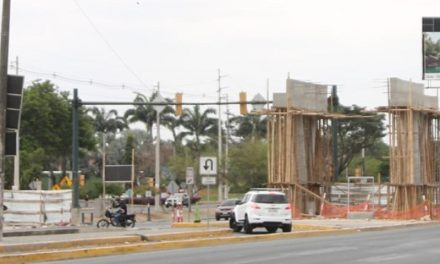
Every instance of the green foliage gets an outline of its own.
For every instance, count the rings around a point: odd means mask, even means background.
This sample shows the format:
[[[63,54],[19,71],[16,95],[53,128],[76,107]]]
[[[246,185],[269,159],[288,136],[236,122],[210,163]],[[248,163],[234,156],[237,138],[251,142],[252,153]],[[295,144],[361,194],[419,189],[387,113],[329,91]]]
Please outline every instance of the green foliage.
[[[234,129],[233,131],[234,135],[239,137],[246,138],[256,138],[254,137],[262,138],[266,138],[267,128],[267,117],[263,117],[259,115],[245,115],[243,116],[237,116],[230,119],[231,124]]]
[[[382,182],[386,182],[389,178],[389,162],[388,155],[389,151],[387,145],[381,141],[377,141],[374,145],[367,149],[365,153],[364,166],[365,167],[364,176],[376,176],[380,173]],[[356,154],[351,161],[348,167],[347,166],[349,176],[354,176],[356,168],[362,168],[362,159],[361,154]],[[340,176],[339,179],[341,181],[346,181],[345,177]]]
[[[169,165],[170,166],[170,170],[176,174],[176,180],[181,182],[185,181],[186,175],[186,168],[188,167],[192,167],[194,168],[194,172],[197,173],[198,163],[198,157],[193,156],[189,148],[183,148],[181,152],[177,155],[171,158]]]
[[[202,150],[202,144],[208,141],[218,132],[217,119],[210,116],[216,112],[213,108],[209,108],[201,112],[200,108],[197,104],[193,109],[185,108],[183,111],[182,122],[182,126],[188,131],[181,134],[184,138],[192,137],[192,140],[188,141],[188,146],[195,152],[199,155]]]
[[[106,184],[106,193],[107,195],[118,196],[122,195],[124,192],[124,186],[120,184],[114,183],[110,183],[112,184]]]
[[[27,189],[30,181],[35,177],[40,177],[41,171],[61,168],[66,171],[67,162],[71,159],[72,147],[72,109],[68,97],[68,93],[57,91],[56,86],[48,81],[36,81],[24,90],[21,123],[20,143],[21,165],[21,187]],[[93,136],[94,132],[90,117],[85,114],[84,108],[81,108],[79,112],[80,154],[88,150],[93,150],[95,146],[95,141]]]
[[[81,187],[80,190],[80,198],[83,199],[88,195],[89,199],[94,199],[98,197],[102,194],[102,179],[98,177],[92,176],[86,180],[86,182],[85,186]],[[106,186],[106,195],[116,196],[120,196],[124,192],[124,188],[122,184],[114,183],[107,183]]]
[[[107,111],[103,108],[92,107],[94,108],[87,109],[87,113],[91,113],[93,118],[93,124],[95,128],[96,132],[105,133],[115,133],[119,131],[124,131],[122,130],[129,128],[126,120],[124,117],[118,116],[118,112],[114,109]]]
[[[127,136],[127,137],[124,150],[123,164],[132,164],[132,149],[134,148],[135,144],[135,139],[133,135],[134,134],[129,133]]]
[[[232,146],[230,150],[230,167],[228,180],[233,184],[232,192],[242,192],[247,190],[252,187],[265,187],[267,182],[267,143],[262,140],[257,140],[255,141],[248,141]]]
[[[13,180],[14,168],[14,158],[12,157],[5,157],[5,163],[4,161],[5,171],[5,184],[4,188],[7,189],[11,189],[12,185],[14,184]]]
[[[338,161],[339,167],[338,176],[347,167],[356,154],[359,154],[363,148],[368,149],[381,140],[381,139],[385,134],[385,130],[383,122],[384,116],[380,114],[372,113],[364,113],[365,109],[355,105],[351,106],[352,107],[339,106],[340,112],[346,115],[366,116],[364,118],[354,118],[341,120],[337,122],[338,135],[337,133],[338,141]]]
[[[134,189],[134,194],[136,195],[140,195],[144,196],[146,191],[151,191],[153,196],[155,194],[155,190],[154,190],[155,188],[147,186],[146,184],[142,184],[144,185],[136,186]]]
[[[143,122],[145,124],[147,132],[147,136],[148,142],[152,142],[153,138],[152,130],[153,126],[156,122],[157,118],[157,114],[152,105],[135,105],[133,109],[129,109],[125,112],[124,116],[129,123]],[[154,92],[149,98],[142,94],[138,93],[134,100],[135,103],[144,103],[153,102],[157,96],[157,92]],[[160,114],[161,117],[173,112],[173,110],[171,107],[167,106]]]
[[[34,150],[22,150],[20,158],[21,162],[20,188],[23,189],[28,189],[28,184],[35,178],[39,178],[41,181],[41,176],[44,169],[43,165],[45,160],[45,152],[43,148],[38,148]]]
[[[86,198],[86,195],[88,195],[89,199],[95,199],[99,197],[102,193],[102,179],[97,177],[91,177],[88,179],[86,179],[86,183],[85,186],[81,187],[80,190],[80,198],[82,199]]]

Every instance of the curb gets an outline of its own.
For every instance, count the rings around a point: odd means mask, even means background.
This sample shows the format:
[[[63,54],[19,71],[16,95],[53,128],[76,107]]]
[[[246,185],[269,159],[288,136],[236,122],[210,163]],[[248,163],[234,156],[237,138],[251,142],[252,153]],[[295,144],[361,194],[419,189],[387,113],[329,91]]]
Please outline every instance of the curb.
[[[201,238],[208,237],[212,237],[228,235],[232,234],[232,230],[228,229],[222,229],[218,230],[200,231],[199,231],[188,233],[170,233],[153,235],[143,236],[143,239],[146,241],[154,242],[167,240],[165,241],[171,241],[187,239]]]
[[[195,223],[187,222],[181,222],[177,223],[174,223],[170,226],[173,228],[206,228],[208,227],[208,223],[206,222]],[[209,227],[225,227],[229,228],[229,223],[221,222],[210,222],[209,225]]]
[[[60,234],[69,234],[80,233],[80,229],[78,228],[65,228],[61,229],[56,229],[38,230],[34,230],[14,231],[7,231],[3,233],[3,237],[7,237],[26,236],[49,235]]]
[[[304,230],[329,230],[340,229],[339,227],[319,226],[320,225],[299,224],[292,224],[293,229]],[[205,222],[201,223],[181,222],[179,223],[174,223],[170,226],[173,228],[207,228],[208,224]],[[229,223],[225,222],[214,222],[209,224],[210,227],[220,227],[229,228]]]
[[[186,233],[171,233],[143,236],[145,235],[132,235],[102,238],[80,239],[65,241],[58,241],[39,243],[16,244],[0,245],[0,254],[4,254],[20,252],[24,253],[27,252],[41,250],[60,250],[72,248],[72,245],[78,247],[110,245],[114,244],[118,246],[130,243],[153,242],[182,240],[185,239],[191,239],[222,236],[231,234],[233,232],[227,228],[223,230],[201,231]]]
[[[97,246],[105,244],[107,245],[112,244],[137,243],[142,242],[142,237],[138,235],[128,235],[130,236],[125,236],[90,239],[78,239],[66,241],[53,241],[41,243],[14,244],[4,245],[0,245],[0,254],[22,252],[34,251],[39,250],[46,250],[67,249],[73,246],[78,246],[76,247],[85,246]]]

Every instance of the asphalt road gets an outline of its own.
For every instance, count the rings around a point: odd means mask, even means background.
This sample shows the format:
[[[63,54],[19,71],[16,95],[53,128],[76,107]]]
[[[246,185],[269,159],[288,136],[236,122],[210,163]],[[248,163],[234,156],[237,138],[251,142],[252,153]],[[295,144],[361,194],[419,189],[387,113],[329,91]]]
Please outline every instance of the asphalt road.
[[[356,263],[379,263],[383,264],[392,263],[400,264],[413,263],[427,263],[434,264],[440,262],[440,225],[429,225],[421,227],[409,227],[405,229],[399,229],[380,231],[361,232],[347,235],[326,236],[309,238],[291,239],[262,242],[236,244],[212,247],[196,248],[173,250],[110,256],[90,259],[78,259],[70,261],[49,262],[51,263],[68,264],[72,263],[79,264],[95,264],[128,263],[132,264],[141,263],[179,264],[184,263],[198,264],[233,263],[239,264],[252,263],[272,263],[276,264],[289,263],[302,264],[325,263],[351,264]]]

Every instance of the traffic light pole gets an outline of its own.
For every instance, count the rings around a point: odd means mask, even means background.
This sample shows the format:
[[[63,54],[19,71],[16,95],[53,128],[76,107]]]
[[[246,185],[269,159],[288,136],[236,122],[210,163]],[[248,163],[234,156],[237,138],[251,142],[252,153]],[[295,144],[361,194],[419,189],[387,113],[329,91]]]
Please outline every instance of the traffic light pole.
[[[79,208],[79,188],[78,165],[78,150],[79,146],[78,141],[78,129],[79,125],[78,122],[78,109],[80,105],[80,101],[78,97],[78,93],[77,89],[74,89],[74,92],[72,104],[72,161],[72,175],[73,181],[72,198],[73,208],[75,209]]]
[[[1,50],[0,57],[0,241],[3,237],[3,203],[4,191],[5,169],[5,153],[6,121],[7,79],[8,60],[9,40],[9,34],[10,12],[10,0],[3,0],[2,15],[1,35],[0,46]]]

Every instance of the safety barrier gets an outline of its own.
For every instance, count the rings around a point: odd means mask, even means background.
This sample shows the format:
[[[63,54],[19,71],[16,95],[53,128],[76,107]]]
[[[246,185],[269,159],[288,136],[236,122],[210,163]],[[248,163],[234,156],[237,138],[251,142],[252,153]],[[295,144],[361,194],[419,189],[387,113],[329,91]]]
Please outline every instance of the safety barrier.
[[[5,190],[4,195],[4,204],[9,208],[4,214],[5,223],[10,224],[20,224],[43,225],[51,224],[62,225],[70,224],[71,218],[72,190],[46,191],[17,191]]]
[[[416,206],[407,210],[397,211],[392,210],[388,210],[386,206],[377,207],[379,206],[373,206],[367,201],[356,205],[346,206],[348,205],[339,205],[333,204],[329,202],[325,202],[321,209],[321,216],[325,218],[346,218],[349,212],[373,212],[374,218],[377,219],[402,220],[419,219],[427,219],[440,220],[440,205],[431,206],[427,201],[423,202]]]

